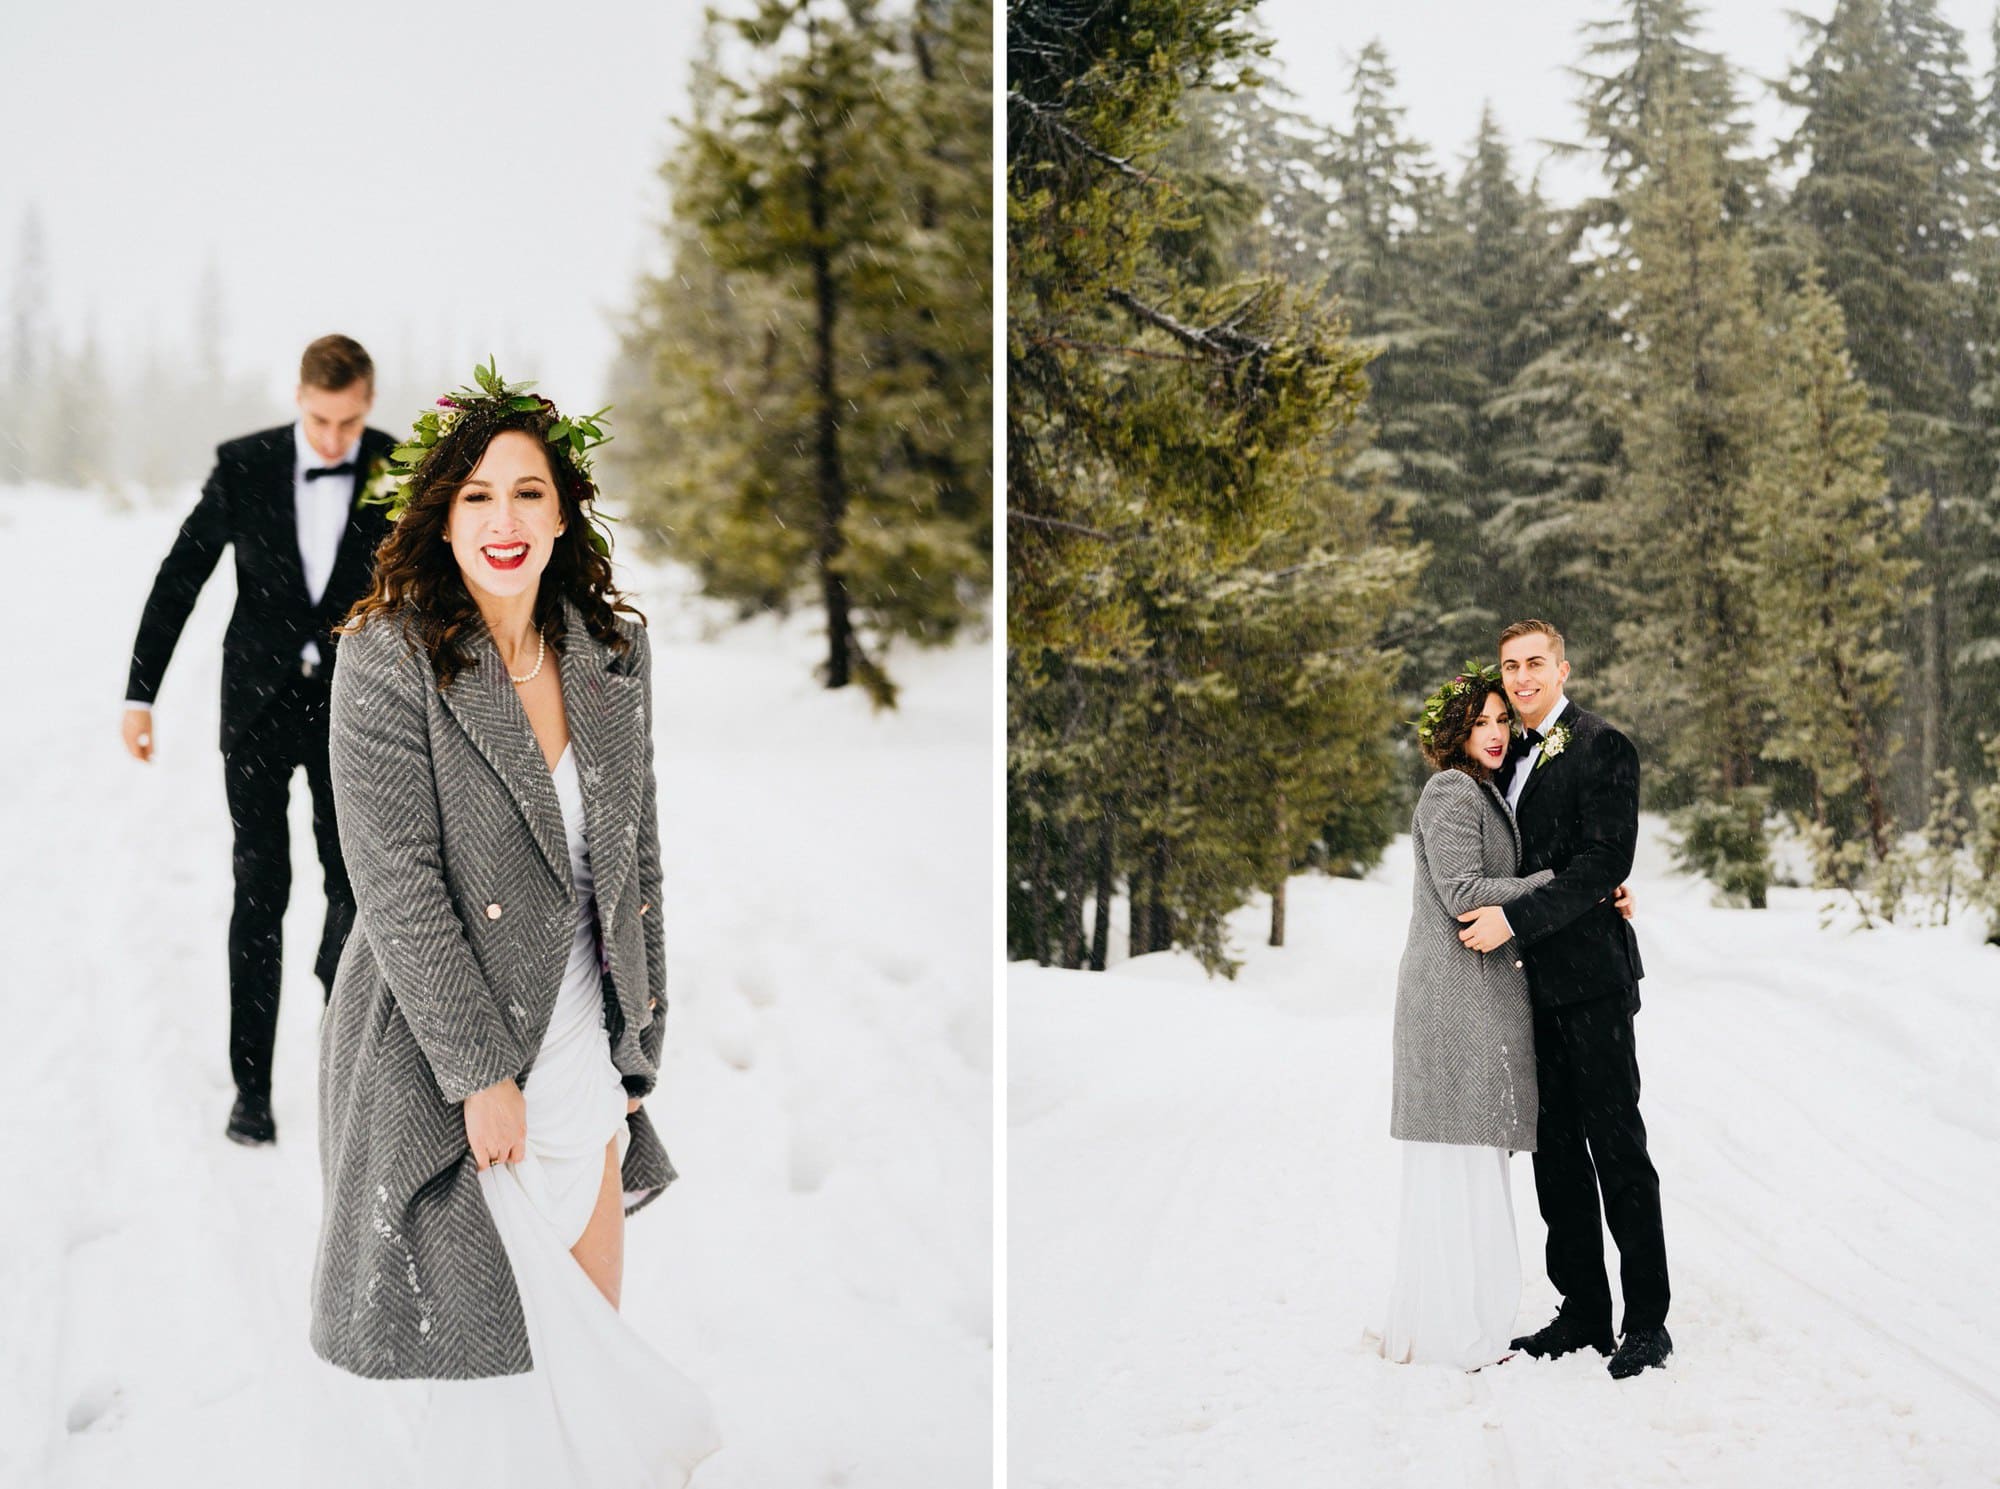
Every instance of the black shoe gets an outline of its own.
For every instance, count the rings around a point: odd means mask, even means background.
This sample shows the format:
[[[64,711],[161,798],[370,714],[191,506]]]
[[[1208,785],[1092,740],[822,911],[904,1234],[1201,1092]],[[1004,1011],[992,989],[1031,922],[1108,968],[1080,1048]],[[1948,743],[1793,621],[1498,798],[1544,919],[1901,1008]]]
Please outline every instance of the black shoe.
[[[225,1130],[226,1136],[237,1143],[252,1146],[274,1143],[276,1135],[275,1122],[268,1101],[239,1094],[234,1104]]]
[[[1667,1330],[1663,1326],[1656,1328],[1628,1329],[1607,1367],[1609,1374],[1616,1379],[1627,1379],[1647,1369],[1661,1367],[1672,1353],[1672,1342]]]
[[[1558,1358],[1585,1347],[1593,1348],[1601,1355],[1611,1355],[1614,1345],[1608,1323],[1601,1332],[1591,1332],[1560,1313],[1547,1325],[1535,1333],[1512,1340],[1511,1347],[1532,1357],[1550,1359]]]

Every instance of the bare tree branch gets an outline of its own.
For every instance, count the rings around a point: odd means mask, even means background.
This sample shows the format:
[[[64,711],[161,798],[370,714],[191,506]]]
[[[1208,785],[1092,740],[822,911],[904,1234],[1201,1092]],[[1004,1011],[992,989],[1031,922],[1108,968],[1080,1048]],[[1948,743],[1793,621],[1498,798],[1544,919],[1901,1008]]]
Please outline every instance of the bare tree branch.
[[[1114,288],[1107,291],[1107,297],[1145,323],[1163,331],[1182,343],[1227,362],[1268,354],[1273,350],[1268,341],[1246,335],[1235,328],[1249,304],[1235,312],[1236,321],[1209,328],[1191,326],[1166,312],[1143,302],[1126,290]]]
[[[1091,527],[1058,519],[1041,516],[1009,508],[1006,514],[1009,521],[1051,528],[1075,533],[1108,542],[1117,542],[1121,541],[1116,535]]]

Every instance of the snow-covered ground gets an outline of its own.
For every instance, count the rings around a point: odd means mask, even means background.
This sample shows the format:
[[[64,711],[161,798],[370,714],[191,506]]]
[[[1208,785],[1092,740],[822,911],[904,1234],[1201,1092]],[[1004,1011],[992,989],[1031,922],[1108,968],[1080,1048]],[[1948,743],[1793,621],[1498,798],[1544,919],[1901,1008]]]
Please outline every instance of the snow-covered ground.
[[[1384,1363],[1360,1339],[1388,1299],[1400,1165],[1388,1134],[1390,1019],[1413,873],[1407,838],[1366,882],[1292,881],[1289,948],[1267,949],[1262,905],[1234,922],[1247,965],[1236,982],[1210,981],[1182,954],[1151,955],[1099,975],[1018,967],[1009,974],[1009,1456],[1017,1489],[1490,1485],[1575,1489],[1963,1486],[2000,1483],[2000,1082],[2000,955],[1969,926],[1856,934],[1819,930],[1819,895],[1781,890],[1767,913],[1713,909],[1703,885],[1675,876],[1652,820],[1634,878],[1648,976],[1637,1030],[1651,1148],[1662,1178],[1677,1352],[1668,1369],[1617,1384],[1594,1353],[1467,1374]],[[1529,1159],[1516,1157],[1512,1180],[1526,1281],[1519,1323],[1538,1327],[1553,1311]]]
[[[633,567],[622,576],[651,620],[672,1010],[662,1081],[651,1110],[684,1178],[629,1227],[624,1310],[664,1353],[713,1395],[727,1445],[695,1478],[705,1488],[955,1489],[989,1482],[991,1442],[991,646],[895,657],[903,709],[877,717],[857,691],[831,696],[809,679],[818,646],[809,619],[726,629],[667,572]],[[323,907],[303,775],[293,785],[294,885],[275,1077],[276,1148],[249,1151],[225,1141],[229,834],[215,740],[220,638],[234,591],[226,557],[184,635],[156,713],[158,748],[150,769],[125,758],[117,734],[128,647],[144,593],[192,494],[131,510],[81,492],[0,489],[0,608],[6,725],[0,740],[0,1484],[243,1487],[286,1481],[300,1430],[283,1405],[308,1364],[307,1295],[319,1204],[313,1096],[320,989],[309,968]]]

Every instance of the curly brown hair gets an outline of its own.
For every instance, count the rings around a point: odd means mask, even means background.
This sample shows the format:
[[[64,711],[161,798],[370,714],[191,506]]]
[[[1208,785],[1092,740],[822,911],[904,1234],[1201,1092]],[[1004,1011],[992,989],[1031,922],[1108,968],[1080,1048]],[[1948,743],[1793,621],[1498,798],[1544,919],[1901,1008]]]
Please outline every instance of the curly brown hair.
[[[1487,697],[1499,696],[1510,725],[1518,722],[1511,701],[1500,683],[1494,682],[1481,686],[1469,687],[1447,699],[1429,737],[1420,739],[1421,752],[1434,771],[1458,769],[1481,781],[1491,780],[1495,772],[1472,758],[1466,750],[1474,722],[1483,710]]]
[[[534,610],[534,626],[560,657],[567,639],[560,602],[566,597],[576,605],[590,633],[620,655],[630,646],[614,619],[619,612],[645,619],[614,586],[610,557],[591,540],[603,531],[586,505],[596,497],[595,484],[549,446],[546,435],[559,416],[549,406],[527,411],[474,405],[429,452],[408,483],[408,505],[377,551],[372,589],[348,613],[336,632],[351,635],[378,615],[402,617],[427,654],[441,690],[473,663],[472,649],[486,626],[444,535],[454,496],[499,434],[515,429],[533,435],[548,462],[559,497],[563,525],[541,579]]]

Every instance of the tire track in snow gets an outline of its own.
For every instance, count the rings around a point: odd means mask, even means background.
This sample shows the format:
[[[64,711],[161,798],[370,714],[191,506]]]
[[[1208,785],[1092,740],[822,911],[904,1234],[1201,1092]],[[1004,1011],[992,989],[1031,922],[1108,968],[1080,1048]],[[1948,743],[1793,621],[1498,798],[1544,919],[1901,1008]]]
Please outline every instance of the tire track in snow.
[[[1872,1336],[1953,1384],[1994,1415],[2000,1418],[2000,1396],[1843,1300],[1772,1255],[1760,1245],[1759,1238],[1745,1226],[1696,1200],[1681,1198],[1676,1205],[1696,1215],[1717,1230],[1729,1235],[1741,1245],[1744,1256],[1795,1285]]]

